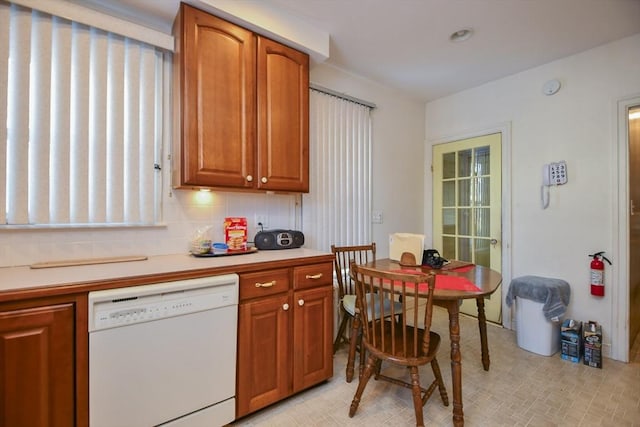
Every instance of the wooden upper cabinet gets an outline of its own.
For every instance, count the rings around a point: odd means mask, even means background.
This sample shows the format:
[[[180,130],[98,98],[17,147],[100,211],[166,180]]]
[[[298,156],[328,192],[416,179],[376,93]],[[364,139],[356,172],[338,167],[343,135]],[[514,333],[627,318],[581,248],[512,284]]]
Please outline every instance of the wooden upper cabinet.
[[[174,187],[204,187],[291,192],[309,192],[308,109],[309,67],[308,55],[257,35],[248,30],[182,3],[174,25],[176,52],[174,58],[177,94],[175,107],[177,128],[175,151],[174,168]]]
[[[265,38],[258,36],[258,76],[258,165],[259,175],[258,188],[277,191],[281,190],[309,192],[309,59],[308,55]]]
[[[252,32],[182,3],[174,29],[176,39],[175,76],[180,79],[177,85],[180,94],[176,97],[180,135],[177,139],[181,141],[179,165],[180,173],[178,186],[222,186],[250,188],[254,186],[252,178],[255,173],[256,85],[256,37]]]

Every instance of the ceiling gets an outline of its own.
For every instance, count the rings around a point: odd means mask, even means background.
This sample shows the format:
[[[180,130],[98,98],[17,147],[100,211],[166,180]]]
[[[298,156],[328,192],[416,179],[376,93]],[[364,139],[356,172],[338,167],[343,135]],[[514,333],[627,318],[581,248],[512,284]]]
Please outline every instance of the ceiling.
[[[330,34],[330,56],[326,63],[352,73],[400,90],[420,100],[429,101],[562,58],[640,32],[640,0],[330,0],[234,0],[247,4],[268,5],[279,11],[296,17],[314,27]],[[169,30],[180,0],[100,0],[127,9],[160,29]],[[473,36],[463,42],[450,42],[449,35],[463,28],[473,29]]]

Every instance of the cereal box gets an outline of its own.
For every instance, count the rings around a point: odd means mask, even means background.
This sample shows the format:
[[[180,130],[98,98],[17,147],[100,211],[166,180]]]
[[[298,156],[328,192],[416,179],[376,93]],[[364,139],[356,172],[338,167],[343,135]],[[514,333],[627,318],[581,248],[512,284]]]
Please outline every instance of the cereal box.
[[[224,228],[225,242],[228,246],[228,251],[247,251],[247,231],[248,233],[247,220],[245,217],[225,217]]]

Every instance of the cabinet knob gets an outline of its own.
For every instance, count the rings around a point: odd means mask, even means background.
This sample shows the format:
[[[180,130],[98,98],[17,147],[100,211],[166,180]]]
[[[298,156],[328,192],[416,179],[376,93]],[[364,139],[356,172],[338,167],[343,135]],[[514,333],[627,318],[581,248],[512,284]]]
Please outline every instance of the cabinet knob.
[[[289,305],[288,303],[284,303],[282,307],[284,311],[287,311],[289,309]]]
[[[252,182],[253,180],[253,176],[251,175],[247,175],[246,179],[248,182]]]
[[[299,299],[301,300],[298,300],[298,304],[299,306],[303,306],[305,302],[303,299]]]
[[[256,288],[266,288],[274,286],[276,283],[276,281],[274,280],[270,282],[262,283],[256,282],[255,285]]]
[[[314,280],[322,278],[323,274],[321,273],[317,273],[319,274],[310,275],[306,275],[305,277],[306,279],[310,279]]]
[[[262,177],[261,180],[262,183],[267,183],[268,181],[269,180],[265,177]]]

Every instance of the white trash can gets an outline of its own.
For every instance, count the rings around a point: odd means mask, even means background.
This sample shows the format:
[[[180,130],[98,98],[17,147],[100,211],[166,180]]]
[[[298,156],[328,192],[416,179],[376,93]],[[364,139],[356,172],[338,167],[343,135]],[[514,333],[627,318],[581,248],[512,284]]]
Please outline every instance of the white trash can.
[[[547,356],[553,355],[561,349],[560,333],[561,321],[555,322],[546,319],[543,310],[543,303],[536,302],[525,298],[516,297],[516,327],[517,343],[520,348],[540,355]]]

